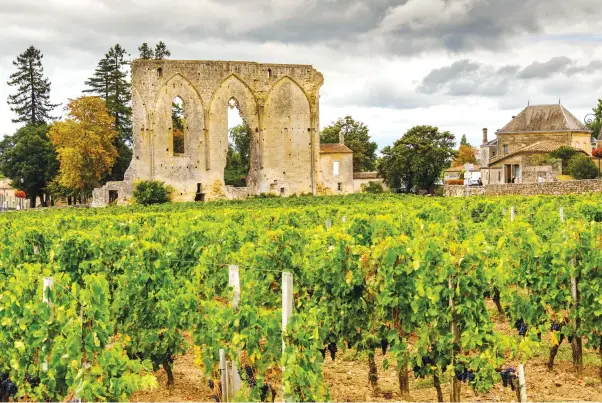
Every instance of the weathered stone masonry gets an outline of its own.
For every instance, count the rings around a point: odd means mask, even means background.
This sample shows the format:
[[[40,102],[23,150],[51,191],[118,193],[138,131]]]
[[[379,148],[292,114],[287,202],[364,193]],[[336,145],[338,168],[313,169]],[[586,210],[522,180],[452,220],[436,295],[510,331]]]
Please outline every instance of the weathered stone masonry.
[[[446,185],[444,189],[445,196],[457,197],[468,196],[497,196],[520,195],[524,196],[543,195],[560,195],[589,193],[602,191],[602,180],[596,179],[590,180],[558,181],[552,182],[517,184],[500,184],[469,187],[458,185]]]
[[[303,193],[315,193],[323,186],[320,179],[319,104],[319,91],[323,83],[323,75],[308,65],[259,64],[251,62],[144,60],[135,60],[132,64],[132,112],[134,140],[133,160],[126,173],[124,182],[109,182],[104,188],[94,190],[94,205],[104,205],[108,202],[110,190],[117,191],[121,203],[131,198],[134,182],[143,179],[161,180],[175,188],[174,201],[194,201],[201,194],[204,201],[219,198],[238,198],[261,193],[276,193],[284,196]],[[249,174],[246,188],[233,188],[224,185],[224,171],[228,146],[228,130],[227,109],[230,102],[237,105],[244,121],[252,130]],[[171,111],[172,101],[179,96],[184,104],[184,154],[175,154],[173,148]]]

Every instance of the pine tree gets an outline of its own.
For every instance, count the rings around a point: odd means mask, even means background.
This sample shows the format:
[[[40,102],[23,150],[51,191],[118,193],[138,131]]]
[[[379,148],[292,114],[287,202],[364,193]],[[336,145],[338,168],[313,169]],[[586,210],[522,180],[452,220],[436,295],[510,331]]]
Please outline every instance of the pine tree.
[[[167,58],[171,56],[171,52],[168,49],[166,45],[163,41],[160,41],[156,46],[155,48],[154,55],[155,60],[162,60]]]
[[[461,140],[460,144],[462,147],[462,145],[466,146],[471,147],[470,143],[468,143],[467,138],[465,134],[463,134]]]
[[[125,58],[128,54],[118,43],[108,51],[103,59],[99,61],[98,66],[93,76],[85,83],[89,88],[83,92],[98,95],[105,102],[107,110],[114,119],[115,128],[119,134],[113,143],[119,151],[118,160],[107,180],[122,180],[125,171],[129,165],[133,153],[129,147],[132,141],[131,110],[131,92],[125,68],[130,64]]]
[[[127,72],[125,68],[130,62],[124,59],[127,53],[118,43],[108,51],[103,59],[99,61],[98,66],[93,76],[84,83],[90,87],[82,92],[89,93],[97,95],[105,101],[108,111],[115,120],[115,127],[119,134],[119,139],[124,142],[130,144],[132,140],[131,125],[131,94],[130,85],[127,80]]]
[[[21,123],[37,125],[43,124],[50,120],[55,119],[49,115],[52,110],[61,104],[51,104],[49,100],[50,86],[50,81],[43,76],[43,67],[41,61],[43,57],[40,51],[31,45],[26,51],[18,56],[16,61],[13,61],[13,65],[17,67],[17,72],[10,75],[10,80],[7,85],[17,87],[17,93],[9,96],[8,101],[11,110],[19,116],[11,121],[14,123]]]
[[[149,60],[154,58],[154,54],[152,49],[150,48],[146,42],[145,41],[138,49],[140,53],[140,59]]]

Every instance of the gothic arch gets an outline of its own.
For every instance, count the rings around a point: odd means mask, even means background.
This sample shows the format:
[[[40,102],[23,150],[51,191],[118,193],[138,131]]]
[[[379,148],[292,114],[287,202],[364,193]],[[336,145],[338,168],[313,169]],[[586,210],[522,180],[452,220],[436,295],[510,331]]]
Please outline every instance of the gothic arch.
[[[237,105],[243,120],[251,129],[250,171],[252,174],[258,171],[259,151],[259,116],[256,97],[249,86],[235,74],[229,74],[216,89],[212,95],[208,113],[208,131],[210,134],[209,145],[212,161],[212,165],[211,169],[222,173],[226,165],[226,159],[228,147],[228,121],[227,110],[229,101],[233,98],[237,101]]]
[[[312,176],[313,146],[312,113],[310,99],[300,85],[290,77],[284,76],[277,81],[271,88],[266,101],[263,120],[263,161],[264,175],[277,183],[278,191],[284,195],[295,193],[312,192]],[[265,186],[275,186],[269,183],[264,183],[262,191],[270,191]]]
[[[276,81],[270,88],[267,95],[266,100],[266,106],[274,90],[281,82],[285,80],[289,80],[293,83],[302,91],[311,107],[311,100],[309,96],[300,84],[295,80],[291,77],[287,75],[285,75],[276,80]]]

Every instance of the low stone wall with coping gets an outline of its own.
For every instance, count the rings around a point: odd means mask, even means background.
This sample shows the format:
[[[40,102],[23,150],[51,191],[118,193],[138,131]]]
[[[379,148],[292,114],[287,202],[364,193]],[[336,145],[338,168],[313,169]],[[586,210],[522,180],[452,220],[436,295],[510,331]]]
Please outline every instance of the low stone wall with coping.
[[[511,184],[496,184],[480,186],[474,186],[468,187],[460,185],[444,185],[444,196],[449,197],[478,196],[500,196],[519,195],[523,196],[542,195],[556,195],[579,194],[597,192],[602,192],[602,180],[598,179],[590,180],[559,181],[539,183]]]

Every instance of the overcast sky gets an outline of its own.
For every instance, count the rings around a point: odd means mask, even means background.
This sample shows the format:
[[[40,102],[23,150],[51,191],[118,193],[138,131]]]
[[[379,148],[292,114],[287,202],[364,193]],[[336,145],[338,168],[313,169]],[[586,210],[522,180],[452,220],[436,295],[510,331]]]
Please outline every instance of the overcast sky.
[[[144,41],[152,45],[162,39],[172,51],[172,59],[227,60],[311,64],[324,74],[325,82],[321,92],[321,127],[345,115],[350,115],[368,125],[371,135],[380,147],[391,144],[413,125],[431,124],[460,136],[465,133],[472,144],[480,144],[482,127],[488,127],[491,133],[500,128],[528,104],[562,103],[581,120],[602,97],[602,7],[598,0],[211,0],[0,0],[0,135],[14,132],[12,114],[5,101],[13,90],[5,84],[13,70],[12,61],[31,44],[43,51],[45,72],[52,82],[51,100],[57,104],[79,96],[98,61],[113,44],[120,43],[133,57],[138,55],[137,47]]]

